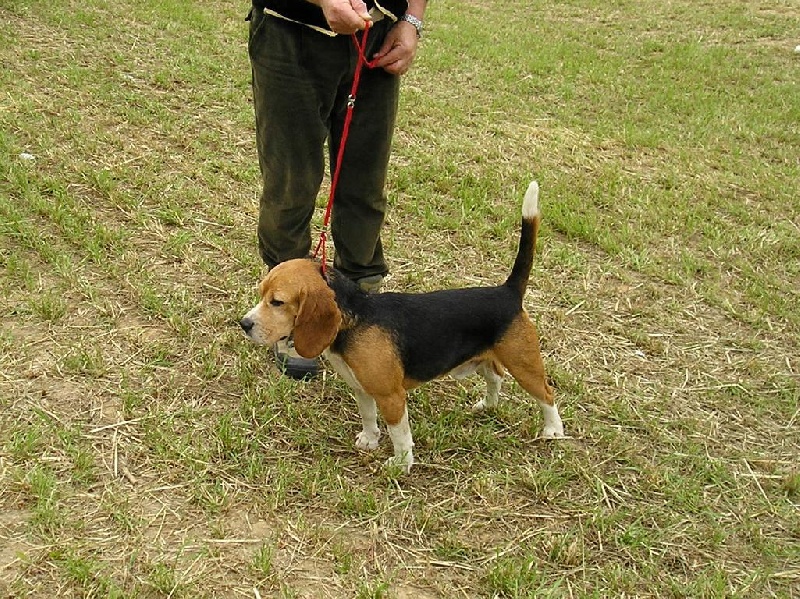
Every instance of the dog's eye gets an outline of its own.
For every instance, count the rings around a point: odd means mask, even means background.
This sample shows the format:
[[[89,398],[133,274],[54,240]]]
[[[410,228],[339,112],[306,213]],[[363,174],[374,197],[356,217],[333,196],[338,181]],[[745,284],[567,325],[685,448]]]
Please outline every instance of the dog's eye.
[[[273,299],[270,301],[270,305],[274,307],[278,307],[282,306],[285,302],[277,299]]]

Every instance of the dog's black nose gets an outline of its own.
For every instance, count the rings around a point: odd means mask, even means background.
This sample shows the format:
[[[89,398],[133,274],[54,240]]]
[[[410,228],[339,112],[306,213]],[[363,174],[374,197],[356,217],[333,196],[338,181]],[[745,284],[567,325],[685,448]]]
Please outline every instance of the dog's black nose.
[[[254,321],[249,317],[245,317],[241,319],[239,324],[246,334],[250,335],[250,332],[254,325]]]

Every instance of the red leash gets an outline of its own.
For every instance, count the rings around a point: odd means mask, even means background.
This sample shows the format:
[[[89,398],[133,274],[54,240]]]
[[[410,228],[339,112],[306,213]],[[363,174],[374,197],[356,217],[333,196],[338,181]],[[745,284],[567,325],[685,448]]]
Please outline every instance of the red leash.
[[[336,164],[332,177],[329,197],[323,221],[323,229],[318,243],[313,255],[315,259],[321,251],[321,266],[322,274],[326,275],[327,263],[326,243],[336,187],[337,188],[346,143],[349,131],[356,99],[356,94],[359,84],[362,68],[365,64],[369,68],[373,67],[372,63],[368,61],[364,53],[366,48],[369,26],[363,31],[361,42],[357,40],[356,33],[352,34],[352,40],[358,53],[357,63],[355,68],[353,81],[348,99],[347,109],[341,138],[337,154]]]

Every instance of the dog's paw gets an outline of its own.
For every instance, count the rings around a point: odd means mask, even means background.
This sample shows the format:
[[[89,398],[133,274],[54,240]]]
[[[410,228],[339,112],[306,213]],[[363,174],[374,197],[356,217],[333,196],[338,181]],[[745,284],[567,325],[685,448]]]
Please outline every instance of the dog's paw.
[[[362,430],[356,437],[355,444],[356,448],[363,451],[373,451],[378,448],[380,436],[380,431],[376,431],[373,433]]]
[[[391,475],[400,475],[409,473],[414,461],[412,452],[409,451],[400,456],[394,456],[388,459],[384,464],[384,469]]]
[[[487,403],[486,399],[481,399],[481,400],[473,404],[470,409],[472,413],[477,413],[493,409],[497,405],[495,404]]]
[[[564,436],[563,426],[545,426],[541,434],[541,438],[548,439],[557,439],[566,437]]]

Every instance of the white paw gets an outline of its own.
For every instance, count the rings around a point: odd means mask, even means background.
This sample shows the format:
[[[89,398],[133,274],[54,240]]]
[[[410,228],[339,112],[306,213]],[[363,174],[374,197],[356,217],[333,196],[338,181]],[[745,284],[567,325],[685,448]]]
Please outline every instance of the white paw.
[[[384,468],[390,472],[399,471],[403,474],[408,474],[413,464],[413,455],[411,451],[409,451],[400,456],[394,456],[388,459],[384,464]]]
[[[550,439],[564,438],[563,426],[546,426],[543,430],[541,434],[541,438]]]
[[[378,448],[380,436],[380,431],[376,431],[373,433],[362,430],[356,437],[355,445],[357,449],[365,451],[373,451]]]
[[[483,412],[483,411],[492,410],[497,407],[497,402],[492,402],[488,401],[484,398],[471,406],[470,410],[474,413]]]

